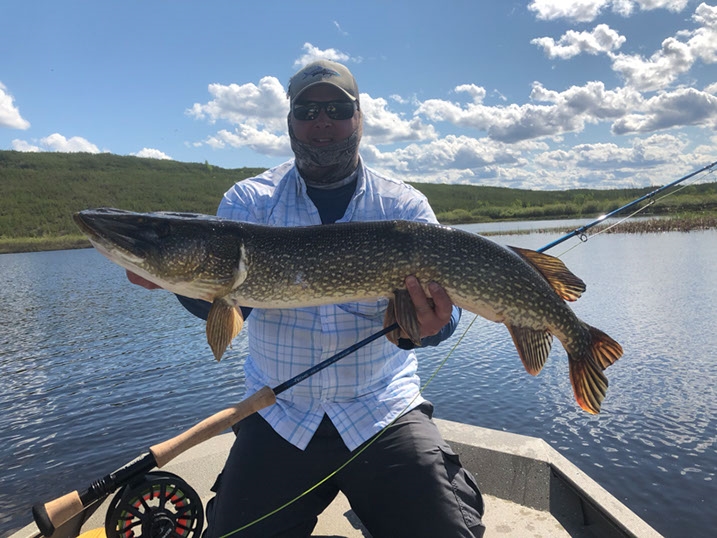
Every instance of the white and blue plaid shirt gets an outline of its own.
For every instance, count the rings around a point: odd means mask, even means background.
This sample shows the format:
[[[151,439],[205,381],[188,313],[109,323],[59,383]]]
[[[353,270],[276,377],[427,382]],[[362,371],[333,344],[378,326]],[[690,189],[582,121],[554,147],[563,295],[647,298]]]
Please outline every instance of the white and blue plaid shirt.
[[[380,338],[279,395],[276,404],[259,412],[282,437],[302,450],[307,446],[325,413],[330,418],[348,448],[353,450],[404,412],[424,402],[420,395],[415,352],[400,349],[385,338]],[[385,300],[294,309],[254,309],[247,320],[249,351],[245,364],[247,394],[252,394],[264,386],[274,387],[381,329],[387,304]],[[307,187],[291,160],[256,177],[237,182],[224,196],[217,213],[219,217],[274,226],[321,225],[319,212],[307,194]],[[360,163],[356,190],[344,215],[338,222],[388,220],[395,219],[436,222],[435,216],[426,198],[417,190],[402,182],[383,177]]]

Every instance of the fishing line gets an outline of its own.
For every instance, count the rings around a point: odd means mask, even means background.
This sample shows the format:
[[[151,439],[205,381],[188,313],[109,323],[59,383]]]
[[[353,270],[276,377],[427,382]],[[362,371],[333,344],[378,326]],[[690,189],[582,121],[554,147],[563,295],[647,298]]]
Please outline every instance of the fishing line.
[[[637,215],[651,206],[656,204],[668,197],[678,193],[678,192],[699,181],[696,172],[694,176],[686,176],[685,179],[692,178],[692,180],[680,185],[673,190],[666,193],[658,198],[650,198],[649,202],[613,224],[606,226],[589,235],[583,232],[579,236],[580,242],[576,243],[559,254],[555,257],[560,257],[576,248],[587,241],[591,238],[607,232]],[[714,166],[717,165],[717,162],[699,171],[711,174],[715,172]],[[657,192],[656,190],[653,194]]]

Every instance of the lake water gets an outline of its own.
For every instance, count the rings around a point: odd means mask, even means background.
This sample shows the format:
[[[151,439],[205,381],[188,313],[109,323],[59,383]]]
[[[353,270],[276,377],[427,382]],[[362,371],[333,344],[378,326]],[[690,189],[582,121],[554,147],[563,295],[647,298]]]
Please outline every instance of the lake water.
[[[599,235],[582,244],[576,238],[551,250],[588,284],[587,292],[572,307],[583,320],[604,330],[624,346],[625,356],[606,371],[611,383],[600,416],[587,415],[575,405],[568,378],[567,358],[557,340],[545,369],[535,379],[524,372],[505,326],[478,319],[424,393],[435,404],[437,417],[543,438],[665,536],[709,536],[717,525],[717,312],[717,231],[636,235]],[[205,417],[243,398],[242,360],[246,353],[245,334],[241,334],[220,364],[214,361],[205,340],[203,323],[184,311],[173,295],[160,291],[149,292],[128,283],[122,270],[91,250],[0,255],[0,537],[30,522],[32,504],[81,488],[136,457],[149,446],[178,434]],[[491,237],[497,242],[537,249],[556,238],[556,233]],[[422,378],[428,379],[451,348],[449,344],[419,352]],[[452,342],[467,328],[474,315],[466,312]]]

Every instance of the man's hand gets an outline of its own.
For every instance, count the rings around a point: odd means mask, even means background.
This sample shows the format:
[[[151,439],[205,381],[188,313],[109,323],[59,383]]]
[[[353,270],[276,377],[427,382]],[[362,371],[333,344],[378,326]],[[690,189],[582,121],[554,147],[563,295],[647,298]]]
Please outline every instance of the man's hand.
[[[151,290],[154,289],[161,289],[161,286],[158,285],[126,269],[126,273],[128,280],[132,283]]]
[[[412,301],[414,305],[421,330],[421,338],[437,334],[451,319],[453,304],[445,289],[435,282],[430,282],[428,285],[433,305],[427,296],[418,280],[413,276],[408,276],[405,281],[406,286]]]

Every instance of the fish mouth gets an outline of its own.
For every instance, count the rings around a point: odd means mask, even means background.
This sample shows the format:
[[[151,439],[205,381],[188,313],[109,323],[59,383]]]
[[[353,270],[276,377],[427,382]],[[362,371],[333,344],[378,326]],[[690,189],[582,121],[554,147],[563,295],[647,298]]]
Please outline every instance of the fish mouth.
[[[148,225],[147,220],[142,214],[110,208],[84,210],[74,214],[73,219],[80,229],[90,240],[95,247],[109,254],[121,253],[127,260],[135,264],[140,263],[146,259],[149,250],[158,234],[154,227]]]

